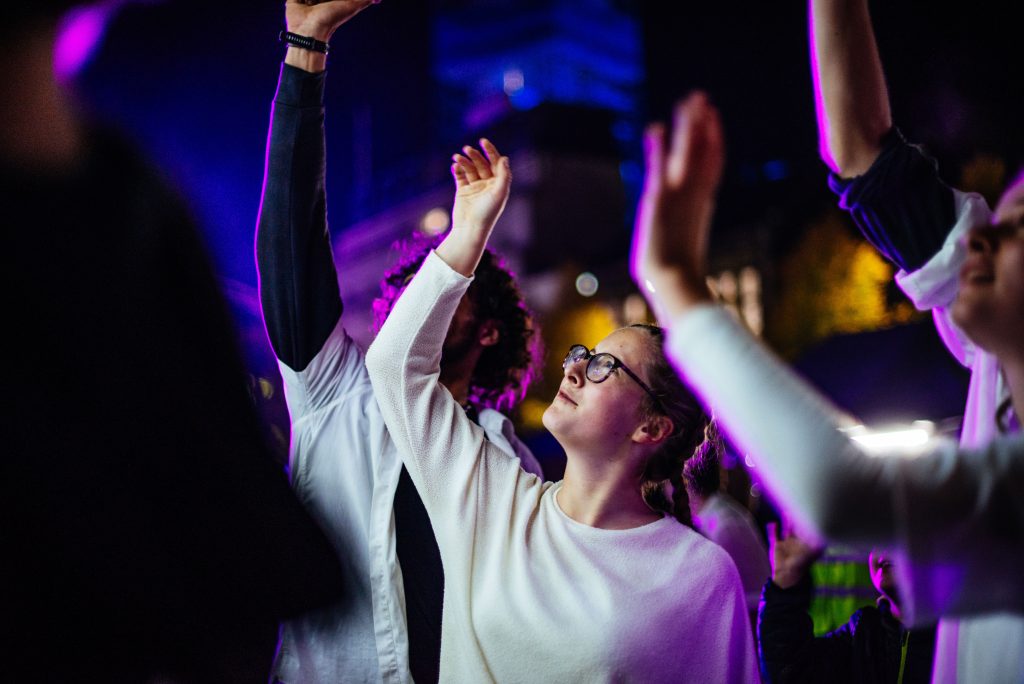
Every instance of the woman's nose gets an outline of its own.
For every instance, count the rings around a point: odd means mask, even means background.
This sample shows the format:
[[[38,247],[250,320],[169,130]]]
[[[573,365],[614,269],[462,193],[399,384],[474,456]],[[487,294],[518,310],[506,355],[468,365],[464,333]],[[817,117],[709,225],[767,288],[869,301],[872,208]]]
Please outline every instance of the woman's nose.
[[[568,364],[564,369],[565,377],[572,383],[578,386],[582,384],[585,372],[587,360],[578,360]]]

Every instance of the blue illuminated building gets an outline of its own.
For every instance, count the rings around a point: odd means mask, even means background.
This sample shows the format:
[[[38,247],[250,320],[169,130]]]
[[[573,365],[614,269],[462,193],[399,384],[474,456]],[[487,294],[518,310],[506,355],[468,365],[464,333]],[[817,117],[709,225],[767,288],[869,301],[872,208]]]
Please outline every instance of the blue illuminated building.
[[[624,3],[607,0],[559,0],[544,2],[505,1],[479,3],[440,12],[434,21],[433,74],[440,91],[444,137],[461,134],[466,130],[479,130],[515,110],[530,110],[544,103],[581,106],[610,111],[616,114],[612,133],[622,140],[636,139],[644,59],[639,19]]]

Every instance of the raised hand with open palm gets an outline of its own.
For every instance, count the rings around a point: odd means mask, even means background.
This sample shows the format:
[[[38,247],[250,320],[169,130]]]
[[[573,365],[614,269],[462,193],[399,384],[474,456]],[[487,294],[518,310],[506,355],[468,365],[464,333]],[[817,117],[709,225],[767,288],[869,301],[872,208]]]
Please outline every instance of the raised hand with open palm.
[[[286,28],[290,32],[324,42],[328,42],[338,28],[372,4],[377,4],[381,0],[287,0],[285,7]],[[324,71],[326,64],[326,55],[290,46],[285,62],[311,72]]]
[[[436,252],[454,269],[468,276],[474,272],[493,228],[507,203],[511,186],[511,173],[509,159],[501,154],[489,140],[481,138],[480,143],[483,152],[466,145],[460,154],[453,154],[451,168],[456,188],[452,217],[452,231]]]
[[[633,277],[663,324],[680,313],[687,305],[708,299],[705,283],[708,235],[715,204],[715,197],[724,164],[724,143],[719,115],[705,94],[696,92],[677,104],[674,113],[671,140],[666,150],[667,128],[661,124],[652,124],[645,133],[645,182],[637,213],[631,260]]]

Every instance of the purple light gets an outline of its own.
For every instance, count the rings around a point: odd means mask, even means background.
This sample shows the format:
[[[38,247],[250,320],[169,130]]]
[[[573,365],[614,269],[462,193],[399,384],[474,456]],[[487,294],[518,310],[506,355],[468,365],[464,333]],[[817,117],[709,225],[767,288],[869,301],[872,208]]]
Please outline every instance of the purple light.
[[[54,49],[54,70],[59,79],[67,81],[75,77],[93,54],[100,43],[113,9],[119,2],[104,2],[98,4],[73,8],[62,19]]]

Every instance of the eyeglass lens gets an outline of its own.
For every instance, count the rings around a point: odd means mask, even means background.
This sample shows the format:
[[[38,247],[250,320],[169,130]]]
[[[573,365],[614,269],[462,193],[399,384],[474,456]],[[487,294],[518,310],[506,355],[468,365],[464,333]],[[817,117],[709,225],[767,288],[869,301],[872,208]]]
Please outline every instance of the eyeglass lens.
[[[616,360],[612,355],[604,353],[592,354],[584,345],[573,345],[567,354],[563,362],[563,369],[582,360],[589,359],[585,372],[587,379],[593,382],[603,382],[617,366]]]

